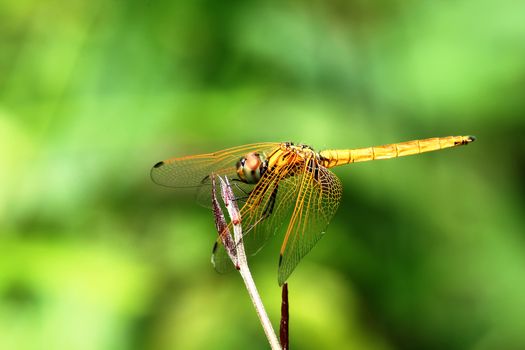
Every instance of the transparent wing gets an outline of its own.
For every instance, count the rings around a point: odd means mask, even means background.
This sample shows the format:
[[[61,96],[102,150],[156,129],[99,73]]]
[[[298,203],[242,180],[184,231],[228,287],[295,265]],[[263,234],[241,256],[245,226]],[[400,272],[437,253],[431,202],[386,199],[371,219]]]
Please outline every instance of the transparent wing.
[[[243,240],[246,252],[248,256],[256,254],[264,245],[271,236],[278,232],[282,232],[284,227],[289,221],[292,210],[295,203],[294,196],[298,192],[294,188],[295,182],[288,174],[293,171],[295,154],[291,153],[289,158],[290,162],[274,172],[267,171],[251,192],[241,209],[241,216],[243,232],[244,235]],[[231,270],[233,265],[221,243],[217,242],[214,247],[212,259],[215,268],[218,272],[223,273]]]
[[[294,183],[288,186],[295,191],[287,201],[295,200],[291,217],[282,243],[278,274],[279,286],[284,284],[299,262],[314,246],[324,234],[329,223],[339,205],[342,193],[342,186],[338,178],[329,170],[319,165],[317,169],[310,169],[306,167],[301,176],[292,177],[289,181]]]
[[[279,146],[279,143],[257,143],[235,147],[212,153],[181,157],[175,157],[156,163],[151,170],[150,174],[153,181],[160,185],[170,187],[198,187],[205,183],[210,183],[209,176],[212,172],[219,175],[235,175],[237,161],[246,154],[254,151],[267,152]]]
[[[210,175],[213,173],[222,176],[227,176],[231,179],[236,179],[236,164],[240,158],[250,152],[257,151],[261,153],[265,153],[270,152],[277,147],[279,147],[279,143],[257,143],[227,149],[212,153],[181,157],[177,158],[172,158],[156,163],[152,168],[150,173],[152,181],[165,187],[186,188],[195,188],[197,192],[197,201],[203,205],[209,207],[211,202],[211,184]],[[233,188],[235,193],[241,197],[250,191],[250,186],[239,182]]]

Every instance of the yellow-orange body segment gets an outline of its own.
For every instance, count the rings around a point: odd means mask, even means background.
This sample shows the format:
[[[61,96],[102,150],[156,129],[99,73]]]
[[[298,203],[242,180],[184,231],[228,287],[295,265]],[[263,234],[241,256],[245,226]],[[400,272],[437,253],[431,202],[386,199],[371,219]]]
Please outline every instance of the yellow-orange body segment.
[[[320,162],[324,167],[329,168],[350,163],[367,161],[393,158],[423,153],[467,144],[475,140],[473,136],[450,136],[443,137],[423,139],[372,147],[343,150],[327,150],[319,152]]]

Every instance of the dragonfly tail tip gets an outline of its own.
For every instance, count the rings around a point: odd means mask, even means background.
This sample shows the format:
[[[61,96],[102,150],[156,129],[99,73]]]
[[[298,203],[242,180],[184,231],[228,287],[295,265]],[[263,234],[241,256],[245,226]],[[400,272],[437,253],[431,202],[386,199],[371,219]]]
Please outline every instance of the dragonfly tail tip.
[[[469,143],[472,142],[476,141],[476,137],[471,135],[469,135],[468,137],[467,135],[467,140]]]

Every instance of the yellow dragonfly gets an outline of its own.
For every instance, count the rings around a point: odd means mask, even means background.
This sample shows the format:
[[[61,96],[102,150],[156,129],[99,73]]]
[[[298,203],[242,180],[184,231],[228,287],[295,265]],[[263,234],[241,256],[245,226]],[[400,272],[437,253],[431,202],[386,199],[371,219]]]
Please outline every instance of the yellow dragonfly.
[[[359,162],[393,158],[418,154],[468,144],[476,139],[472,136],[450,136],[416,140],[379,146],[353,149],[315,151],[309,146],[290,142],[278,143],[258,143],[235,147],[212,153],[167,159],[155,164],[151,170],[151,178],[155,183],[165,186],[178,188],[189,187],[198,189],[199,201],[209,206],[211,202],[211,175],[228,176],[241,208],[240,212],[245,235],[243,239],[247,255],[252,255],[258,252],[269,238],[277,233],[284,233],[279,257],[278,276],[279,285],[284,284],[301,259],[309,252],[324,234],[328,224],[338,208],[342,193],[342,186],[339,180],[329,169],[336,166]],[[233,267],[221,242],[218,238],[214,246],[212,260],[217,271],[223,272]]]

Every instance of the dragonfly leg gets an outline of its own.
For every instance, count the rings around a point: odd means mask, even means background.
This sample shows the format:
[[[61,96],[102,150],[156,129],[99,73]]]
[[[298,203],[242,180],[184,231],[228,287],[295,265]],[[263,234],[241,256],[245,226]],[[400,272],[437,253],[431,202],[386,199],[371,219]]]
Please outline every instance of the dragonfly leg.
[[[271,215],[273,211],[275,205],[278,188],[278,185],[276,185],[272,192],[270,196],[269,201],[266,207],[263,212],[262,217],[264,219]]]
[[[254,227],[262,221],[268,218],[273,212],[274,207],[276,202],[276,198],[278,189],[278,185],[276,185],[272,192],[270,196],[269,201],[262,213],[261,218],[258,220],[245,231],[243,233],[243,237],[247,235]]]
[[[247,191],[237,184],[236,182],[242,182],[241,180],[237,179],[232,179],[230,183],[232,183],[236,188],[237,189],[243,193],[244,193],[244,196],[239,197],[235,196],[234,200],[239,201],[246,202],[247,197],[248,198],[252,191]]]
[[[319,181],[319,165],[317,161],[313,158],[311,158],[308,160],[307,167],[308,168],[306,168],[309,173],[313,173],[313,177],[315,181]]]

